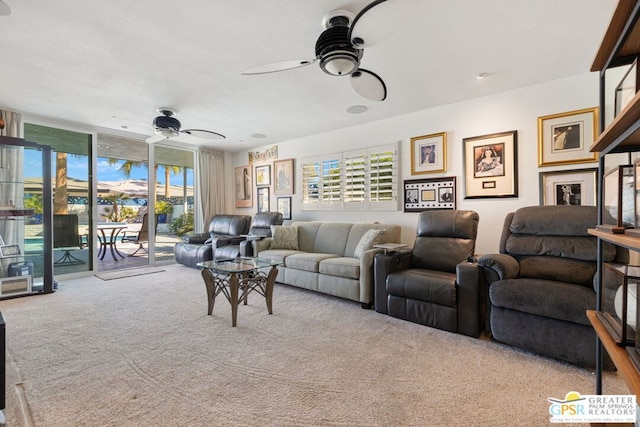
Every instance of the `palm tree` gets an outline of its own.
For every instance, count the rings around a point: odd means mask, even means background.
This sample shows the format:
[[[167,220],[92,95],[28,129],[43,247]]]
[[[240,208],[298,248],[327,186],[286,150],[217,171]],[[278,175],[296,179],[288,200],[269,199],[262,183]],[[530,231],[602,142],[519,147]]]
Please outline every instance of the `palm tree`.
[[[163,165],[165,169],[165,189],[164,194],[167,199],[170,195],[170,178],[171,174],[176,175],[180,174],[182,168],[177,166]],[[131,161],[127,160],[120,165],[119,170],[128,180],[134,167],[147,167],[147,162]],[[110,165],[118,165],[121,160],[109,158],[107,163]],[[160,165],[154,163],[154,173],[156,173]],[[153,200],[155,205],[156,197],[155,190],[153,188]]]

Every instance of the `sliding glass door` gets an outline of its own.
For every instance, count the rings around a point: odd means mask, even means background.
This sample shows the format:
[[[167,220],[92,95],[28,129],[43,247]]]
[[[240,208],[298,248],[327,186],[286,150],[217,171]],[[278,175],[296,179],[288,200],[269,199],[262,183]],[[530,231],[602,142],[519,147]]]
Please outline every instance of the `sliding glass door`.
[[[54,271],[55,275],[85,271],[93,270],[93,250],[95,241],[90,231],[92,227],[92,203],[90,187],[92,138],[92,134],[55,128],[38,124],[24,123],[24,139],[53,147],[52,157],[53,211],[54,216],[53,229]],[[42,245],[42,222],[37,219],[42,207],[42,177],[36,174],[40,172],[40,153],[25,151],[25,189],[25,203],[31,206],[36,212],[35,219],[25,225],[26,248],[35,250]]]

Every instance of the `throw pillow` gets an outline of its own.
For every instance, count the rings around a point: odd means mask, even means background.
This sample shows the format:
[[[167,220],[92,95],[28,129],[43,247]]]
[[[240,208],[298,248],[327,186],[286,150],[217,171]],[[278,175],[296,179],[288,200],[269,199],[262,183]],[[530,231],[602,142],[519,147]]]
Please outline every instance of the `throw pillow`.
[[[294,226],[281,226],[271,225],[272,239],[270,245],[270,249],[279,249],[298,250],[298,227]]]
[[[364,233],[354,251],[354,257],[359,258],[362,254],[368,250],[372,249],[374,245],[382,242],[382,238],[384,230],[371,229]]]

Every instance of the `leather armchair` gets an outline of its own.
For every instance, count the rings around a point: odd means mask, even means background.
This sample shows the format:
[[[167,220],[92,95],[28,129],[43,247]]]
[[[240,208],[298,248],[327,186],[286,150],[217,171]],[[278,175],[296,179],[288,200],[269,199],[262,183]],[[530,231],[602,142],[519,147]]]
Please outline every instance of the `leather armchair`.
[[[246,238],[241,235],[246,235],[249,229],[251,220],[251,216],[245,215],[215,215],[211,220],[208,228],[208,232],[188,235],[185,235],[182,242],[177,243],[174,248],[174,253],[176,261],[181,264],[196,268],[198,262],[212,260],[216,249],[228,245],[236,245]]]
[[[485,293],[484,279],[480,267],[473,261],[479,218],[478,213],[471,211],[427,211],[419,214],[416,240],[412,251],[397,252],[377,255],[374,262],[375,297],[374,304],[377,312],[413,322],[478,338],[483,329]]]
[[[508,214],[503,227],[498,254],[487,254],[478,259],[488,283],[489,328],[494,340],[586,368],[595,367],[596,335],[586,316],[586,310],[597,308],[594,284],[596,270],[597,238],[588,234],[587,229],[597,225],[597,208],[592,206],[529,206]],[[628,262],[628,251],[605,243],[603,253],[603,261]],[[605,357],[605,369],[613,368],[610,360]],[[616,278],[605,276],[605,286]]]
[[[283,215],[279,212],[260,212],[255,215],[248,233],[249,237],[247,237],[238,244],[234,244],[220,247],[215,250],[215,258],[234,258],[240,256],[249,257],[254,255],[252,244],[253,240],[261,239],[265,237],[271,237],[271,225],[282,225],[283,221]]]

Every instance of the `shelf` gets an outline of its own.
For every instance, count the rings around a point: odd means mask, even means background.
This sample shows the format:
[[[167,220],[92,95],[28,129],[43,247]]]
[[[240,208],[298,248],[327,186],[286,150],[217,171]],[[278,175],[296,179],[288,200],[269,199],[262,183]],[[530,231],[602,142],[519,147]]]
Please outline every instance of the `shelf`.
[[[629,31],[628,36],[618,51],[612,59],[611,63],[607,64],[608,59],[613,53],[617,43],[623,34],[624,28],[630,16],[632,15],[637,2],[634,0],[620,0],[611,20],[610,24],[605,35],[591,67],[591,71],[602,71],[605,67],[617,66],[632,62],[631,57],[640,53],[640,26],[636,25]]]
[[[633,149],[640,149],[640,129],[628,135],[624,134],[640,120],[640,92],[638,92],[630,102],[618,115],[599,137],[593,143],[590,148],[591,152],[629,151]],[[619,138],[624,135],[623,141]]]
[[[640,251],[640,238],[631,236],[624,234],[615,234],[601,231],[594,229],[588,229],[588,233],[601,239],[604,241],[623,247],[627,249]]]
[[[629,357],[625,348],[617,345],[604,326],[598,317],[596,311],[592,310],[587,310],[587,316],[595,331],[620,374],[632,393],[640,397],[640,376],[638,371]]]

